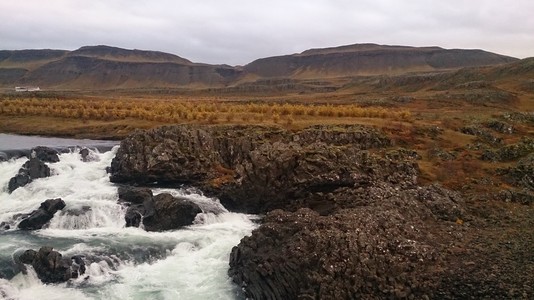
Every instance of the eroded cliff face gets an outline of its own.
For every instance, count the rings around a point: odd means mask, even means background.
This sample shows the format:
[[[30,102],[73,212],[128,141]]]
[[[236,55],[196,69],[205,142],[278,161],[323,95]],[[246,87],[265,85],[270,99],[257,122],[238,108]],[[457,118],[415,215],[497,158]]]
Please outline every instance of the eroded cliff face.
[[[339,210],[325,216],[305,207],[294,212],[275,210],[268,213],[262,225],[250,237],[246,237],[231,252],[229,274],[237,284],[241,285],[250,299],[400,299],[433,297],[434,293],[441,285],[440,278],[448,273],[445,261],[447,246],[457,238],[447,236],[446,225],[455,224],[448,221],[467,217],[461,208],[463,201],[459,195],[438,186],[402,190],[386,184],[347,195],[343,192],[338,196],[354,200],[353,207]],[[457,233],[464,230],[457,225],[449,230]]]
[[[414,185],[418,166],[409,160],[398,162],[372,154],[366,150],[382,148],[391,144],[390,140],[373,129],[359,126],[320,126],[293,132],[274,127],[244,126],[173,126],[134,134],[123,141],[111,168],[111,180],[115,182],[145,184],[153,183],[174,185],[185,184],[197,187],[209,194],[218,197],[227,208],[235,211],[251,213],[265,213],[274,209],[295,210],[302,207],[309,207],[325,214],[345,205],[322,196],[342,188],[354,188],[370,185],[377,181],[397,182],[402,185]]]

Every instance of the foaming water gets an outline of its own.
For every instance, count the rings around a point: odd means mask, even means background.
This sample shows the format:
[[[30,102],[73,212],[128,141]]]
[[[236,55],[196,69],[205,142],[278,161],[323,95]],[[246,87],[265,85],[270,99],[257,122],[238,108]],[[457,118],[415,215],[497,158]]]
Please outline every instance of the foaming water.
[[[116,147],[111,151],[100,153],[96,150],[90,153],[94,161],[83,162],[77,150],[60,155],[60,162],[48,164],[52,172],[52,177],[38,179],[10,194],[6,191],[9,179],[17,173],[26,158],[14,159],[0,163],[0,221],[10,225],[12,229],[0,231],[0,276],[8,279],[0,279],[0,298],[13,299],[234,299],[240,296],[227,275],[229,254],[233,246],[237,245],[241,238],[249,234],[257,226],[252,222],[253,216],[228,212],[216,199],[205,197],[193,190],[169,189],[154,189],[154,194],[168,192],[176,196],[185,197],[198,204],[204,212],[197,215],[194,225],[178,230],[159,232],[147,232],[139,228],[125,228],[124,216],[126,208],[118,202],[117,187],[110,182],[105,170],[109,165],[116,152]],[[86,273],[77,279],[61,284],[42,284],[31,267],[26,274],[19,272],[13,258],[27,249],[37,249],[45,245],[52,246],[66,257],[83,254],[88,262]],[[18,221],[16,216],[36,210],[45,199],[62,198],[67,206],[57,213],[44,229],[28,232],[15,229]]]

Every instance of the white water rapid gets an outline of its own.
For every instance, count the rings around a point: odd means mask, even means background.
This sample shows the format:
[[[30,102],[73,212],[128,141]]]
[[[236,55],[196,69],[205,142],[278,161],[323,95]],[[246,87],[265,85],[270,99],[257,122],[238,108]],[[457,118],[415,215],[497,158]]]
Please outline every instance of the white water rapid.
[[[198,215],[194,225],[178,230],[162,232],[148,232],[138,228],[126,228],[124,218],[125,208],[118,203],[117,187],[110,182],[105,170],[109,165],[116,151],[116,147],[111,151],[102,153],[92,151],[95,161],[83,162],[77,151],[61,154],[59,163],[47,163],[53,173],[51,177],[38,179],[10,194],[6,191],[8,183],[27,159],[23,158],[0,162],[0,221],[10,225],[11,229],[0,231],[0,298],[25,300],[72,299],[235,299],[241,297],[227,274],[230,250],[256,227],[252,216],[228,212],[215,200],[185,190],[155,189],[154,194],[166,192],[187,197],[198,204],[205,212]],[[43,284],[30,266],[26,275],[19,272],[13,258],[28,249],[36,250],[45,245],[52,246],[65,257],[80,254],[103,258],[98,263],[88,264],[86,273],[78,279],[58,284]],[[17,229],[14,217],[37,209],[42,202],[54,198],[62,198],[67,206],[57,213],[46,228],[33,231],[22,231]]]

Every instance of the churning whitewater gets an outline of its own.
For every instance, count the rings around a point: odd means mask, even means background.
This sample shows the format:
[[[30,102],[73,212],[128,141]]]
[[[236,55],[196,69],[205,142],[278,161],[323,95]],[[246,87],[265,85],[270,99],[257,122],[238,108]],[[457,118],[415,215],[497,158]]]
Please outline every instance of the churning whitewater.
[[[159,232],[148,232],[140,228],[125,227],[125,207],[118,202],[117,187],[110,182],[106,170],[115,154],[118,146],[110,151],[101,153],[96,150],[92,151],[93,161],[83,162],[77,149],[60,155],[60,162],[47,164],[51,170],[51,177],[37,179],[9,194],[7,187],[10,180],[28,158],[13,159],[0,163],[0,223],[9,224],[9,230],[0,229],[0,298],[11,299],[211,299],[234,299],[239,297],[239,291],[232,283],[227,274],[229,255],[232,248],[255,228],[253,216],[228,212],[218,201],[187,190],[173,189],[153,189],[154,194],[165,192],[186,197],[199,205],[203,212],[197,215],[194,225],[178,230]],[[15,262],[15,258],[29,248],[37,250],[43,246],[51,246],[66,257],[80,254],[100,258],[87,263],[85,275],[62,284],[43,284],[30,266],[25,275]],[[17,215],[28,213],[38,208],[43,201],[59,197],[65,201],[66,207],[57,213],[45,228],[32,231],[18,230],[15,222]]]

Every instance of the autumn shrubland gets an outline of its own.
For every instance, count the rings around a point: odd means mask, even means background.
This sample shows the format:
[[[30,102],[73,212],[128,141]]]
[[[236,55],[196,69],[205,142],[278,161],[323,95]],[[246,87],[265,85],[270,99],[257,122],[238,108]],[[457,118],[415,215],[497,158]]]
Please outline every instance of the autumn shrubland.
[[[343,122],[352,119],[390,119],[404,121],[410,121],[411,115],[408,110],[396,110],[378,107],[363,107],[352,104],[339,105],[323,104],[258,103],[168,100],[153,100],[149,101],[127,100],[49,99],[26,98],[6,99],[0,101],[0,117],[49,117],[58,118],[57,122],[72,120],[77,120],[81,122],[98,121],[105,123],[111,123],[123,120],[128,120],[133,129],[138,122],[153,122],[155,126],[162,124],[175,124],[190,123],[213,124],[225,123],[232,124],[277,124],[290,126],[294,125],[336,120]]]

